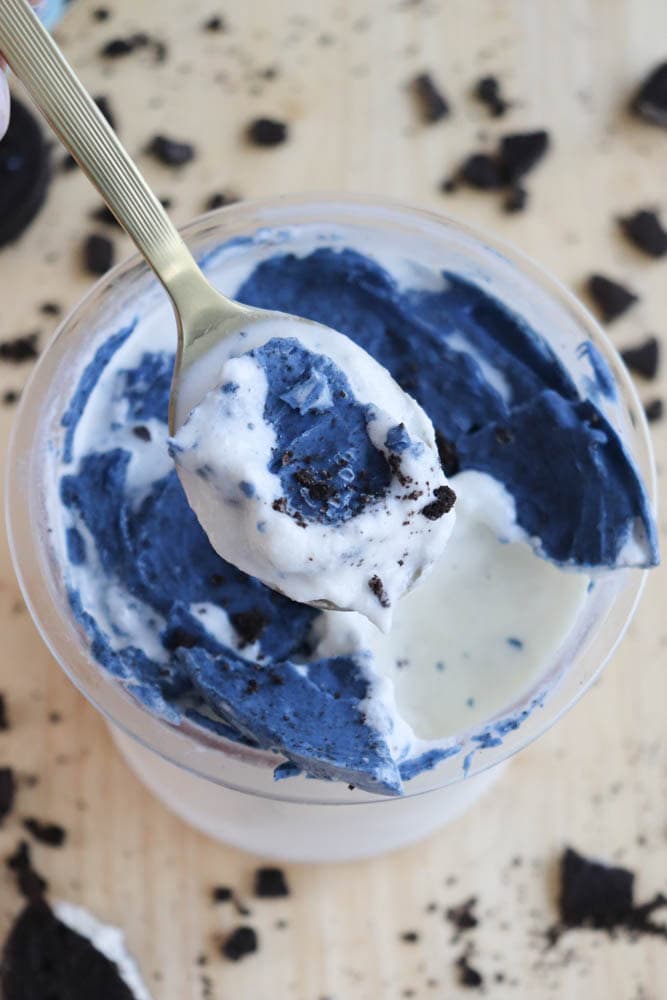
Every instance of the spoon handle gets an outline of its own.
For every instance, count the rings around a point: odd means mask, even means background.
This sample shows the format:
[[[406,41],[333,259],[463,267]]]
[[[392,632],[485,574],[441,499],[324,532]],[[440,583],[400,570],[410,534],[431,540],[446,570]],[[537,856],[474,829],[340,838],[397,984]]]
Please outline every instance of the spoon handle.
[[[196,289],[202,294],[202,286],[209,287],[183,240],[112,129],[26,0],[0,0],[0,50],[55,132],[99,191],[107,204],[165,287],[179,312],[187,311],[187,303]]]

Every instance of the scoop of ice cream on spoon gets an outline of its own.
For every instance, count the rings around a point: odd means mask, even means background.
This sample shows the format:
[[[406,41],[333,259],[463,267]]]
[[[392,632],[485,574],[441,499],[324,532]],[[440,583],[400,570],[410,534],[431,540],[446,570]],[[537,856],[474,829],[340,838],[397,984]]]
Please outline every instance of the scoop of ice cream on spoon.
[[[0,49],[58,136],[96,187],[169,294],[175,311],[178,336],[169,412],[172,452],[189,501],[214,547],[225,559],[296,600],[336,610],[359,610],[382,627],[388,627],[393,605],[438,557],[453,527],[453,496],[440,466],[431,423],[423,411],[370,356],[337,331],[298,317],[249,307],[224,296],[211,285],[121,143],[26,0],[4,0],[0,6]]]

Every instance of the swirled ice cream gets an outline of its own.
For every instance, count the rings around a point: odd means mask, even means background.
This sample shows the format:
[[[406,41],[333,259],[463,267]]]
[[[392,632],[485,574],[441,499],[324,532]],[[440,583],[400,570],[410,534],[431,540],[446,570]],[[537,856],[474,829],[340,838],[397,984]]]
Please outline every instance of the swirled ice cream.
[[[585,342],[567,363],[537,328],[475,276],[406,262],[401,254],[378,253],[343,230],[335,240],[318,234],[293,242],[299,252],[284,253],[265,237],[225,246],[207,260],[210,276],[225,292],[253,305],[282,310],[332,325],[370,354],[423,409],[434,426],[442,472],[457,495],[456,520],[446,548],[425,580],[396,605],[391,630],[385,635],[355,612],[321,611],[280,595],[217,555],[187,500],[170,454],[166,418],[175,342],[167,305],[137,301],[85,362],[64,420],[63,440],[56,455],[60,502],[52,511],[71,606],[97,661],[151,711],[172,725],[200,725],[222,737],[275,751],[277,779],[300,773],[348,782],[374,792],[397,795],[414,776],[457,754],[464,772],[470,761],[462,746],[495,747],[549,696],[545,679],[563,659],[600,585],[621,567],[654,565],[657,560],[655,525],[644,488],[613,418],[615,380],[593,345]],[[325,400],[327,388],[316,378],[285,388],[295,414],[312,399]],[[283,479],[279,435],[265,443],[287,504],[307,501]],[[389,427],[373,443],[383,456],[402,452],[402,431]],[[348,431],[331,448],[344,449]]]

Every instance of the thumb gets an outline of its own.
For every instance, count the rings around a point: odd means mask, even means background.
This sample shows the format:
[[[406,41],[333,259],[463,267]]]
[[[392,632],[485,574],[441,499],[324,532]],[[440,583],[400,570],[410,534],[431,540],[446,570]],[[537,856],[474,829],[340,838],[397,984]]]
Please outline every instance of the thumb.
[[[4,71],[0,67],[0,139],[4,136],[9,123],[10,103],[10,99],[8,83]]]

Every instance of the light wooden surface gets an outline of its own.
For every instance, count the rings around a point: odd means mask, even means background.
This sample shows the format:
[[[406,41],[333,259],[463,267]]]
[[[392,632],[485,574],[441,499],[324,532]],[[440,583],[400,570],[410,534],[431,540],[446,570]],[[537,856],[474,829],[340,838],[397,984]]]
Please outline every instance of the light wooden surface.
[[[22,606],[4,540],[0,554],[0,690],[6,691],[13,728],[0,736],[0,761],[40,780],[21,787],[15,816],[0,832],[0,853],[7,854],[19,836],[18,816],[32,815],[62,822],[70,833],[66,849],[35,848],[36,865],[50,880],[53,896],[81,903],[103,919],[121,925],[157,1000],[202,998],[201,972],[211,977],[215,1000],[265,998],[276,1000],[393,1000],[404,996],[449,998],[467,995],[456,983],[454,960],[459,954],[441,908],[478,894],[482,926],[470,935],[490,998],[531,1000],[558,995],[574,1000],[663,1000],[667,995],[667,944],[662,940],[612,941],[592,933],[571,933],[554,952],[543,954],[539,935],[554,919],[555,861],[564,843],[637,867],[640,898],[666,888],[667,832],[667,635],[665,570],[653,572],[638,616],[603,679],[558,726],[515,760],[506,777],[476,809],[422,845],[367,864],[287,868],[293,895],[288,901],[253,901],[251,922],[261,933],[261,952],[234,966],[216,953],[219,936],[239,922],[231,909],[210,904],[209,886],[228,883],[248,895],[256,859],[212,842],[183,825],[148,795],[118,757],[103,723],[53,664]],[[614,216],[652,202],[666,210],[667,133],[630,120],[623,111],[629,93],[649,67],[667,55],[667,5],[650,0],[388,0],[246,1],[242,4],[173,0],[109,0],[115,16],[104,25],[92,21],[91,4],[76,0],[57,35],[93,92],[109,94],[127,147],[137,155],[156,131],[198,144],[198,160],[178,173],[140,158],[158,194],[174,197],[174,217],[181,222],[199,212],[210,193],[230,185],[246,196],[295,191],[336,189],[392,195],[479,223],[534,255],[575,289],[593,268],[624,278],[642,293],[642,303],[612,329],[621,347],[667,326],[667,264],[647,262],[618,237]],[[78,171],[56,177],[46,208],[21,241],[0,253],[0,340],[37,328],[47,340],[53,323],[36,310],[45,299],[72,306],[92,282],[80,268],[80,246],[98,199]],[[437,183],[484,135],[525,127],[552,129],[555,149],[530,181],[532,204],[525,216],[505,217],[492,196],[438,194]],[[452,118],[429,129],[418,124],[404,83],[424,67],[433,70],[453,104]],[[135,30],[152,31],[169,43],[170,59],[156,69],[145,52],[108,64],[96,54],[103,40]],[[470,85],[483,72],[497,72],[518,106],[507,119],[493,123],[469,96]],[[290,144],[267,152],[245,146],[239,135],[249,118],[262,114],[286,117],[293,127]],[[3,868],[1,918],[5,928],[20,903]],[[0,389],[20,386],[30,366],[0,368]],[[205,34],[200,24],[217,11],[228,17],[229,34]],[[667,422],[653,429],[659,464],[664,464]],[[12,419],[12,408],[0,408],[0,433],[5,441]],[[275,64],[279,78],[261,83],[253,74]],[[415,945],[399,940],[408,929],[421,933]],[[204,971],[194,963],[202,951],[210,956]],[[659,393],[660,386],[641,387],[645,399]],[[130,248],[117,236],[119,257]]]

